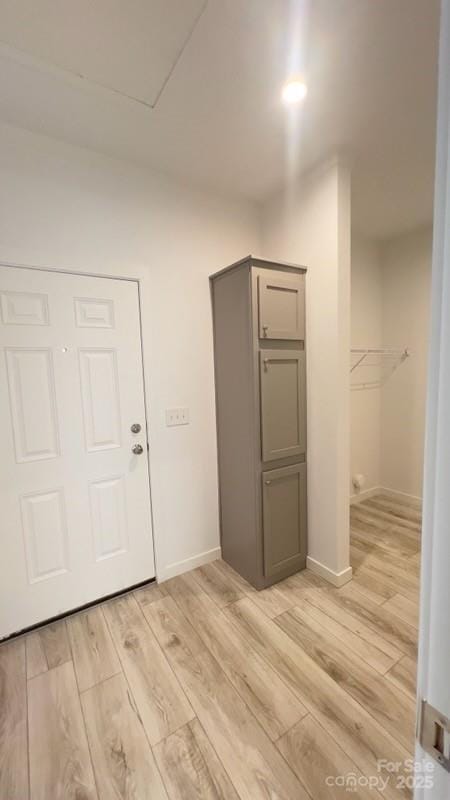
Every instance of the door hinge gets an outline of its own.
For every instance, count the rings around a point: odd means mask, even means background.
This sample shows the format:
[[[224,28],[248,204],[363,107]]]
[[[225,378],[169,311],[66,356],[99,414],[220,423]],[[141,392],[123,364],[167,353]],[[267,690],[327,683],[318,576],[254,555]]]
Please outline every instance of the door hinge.
[[[421,745],[426,752],[436,760],[450,773],[450,719],[431,706],[427,701],[422,699],[420,703],[418,722],[418,738]]]

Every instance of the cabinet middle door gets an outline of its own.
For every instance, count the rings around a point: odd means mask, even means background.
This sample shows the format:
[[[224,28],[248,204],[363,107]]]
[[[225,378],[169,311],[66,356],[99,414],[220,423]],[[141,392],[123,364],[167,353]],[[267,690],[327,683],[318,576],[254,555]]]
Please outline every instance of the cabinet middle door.
[[[268,276],[258,276],[259,336],[263,339],[286,340],[305,340],[305,281],[304,276],[280,277],[279,272]]]
[[[261,420],[262,446],[262,461],[266,462],[303,454],[306,449],[306,428],[305,351],[273,350],[260,351]]]

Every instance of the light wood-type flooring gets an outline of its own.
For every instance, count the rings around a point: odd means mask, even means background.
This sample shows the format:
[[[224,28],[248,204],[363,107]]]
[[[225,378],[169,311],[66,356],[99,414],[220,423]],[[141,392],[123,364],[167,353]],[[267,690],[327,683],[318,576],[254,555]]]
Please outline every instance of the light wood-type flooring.
[[[353,581],[338,590],[306,571],[258,593],[220,560],[158,586],[152,584],[0,646],[0,800],[195,800],[276,800],[293,800],[358,797],[375,799],[409,797],[394,774],[383,791],[367,787],[367,777],[390,776],[377,770],[378,759],[403,762],[413,753],[419,573],[420,509],[382,494],[351,508]],[[359,788],[351,796],[335,778],[352,775]]]

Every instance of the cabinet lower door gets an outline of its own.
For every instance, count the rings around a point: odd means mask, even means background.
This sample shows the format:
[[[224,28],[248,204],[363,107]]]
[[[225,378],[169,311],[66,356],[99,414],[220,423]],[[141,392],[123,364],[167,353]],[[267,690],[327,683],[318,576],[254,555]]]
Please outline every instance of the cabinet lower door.
[[[293,572],[304,567],[306,558],[307,519],[306,474],[306,463],[301,463],[263,473],[263,530],[264,552],[264,575],[268,577],[281,573]]]

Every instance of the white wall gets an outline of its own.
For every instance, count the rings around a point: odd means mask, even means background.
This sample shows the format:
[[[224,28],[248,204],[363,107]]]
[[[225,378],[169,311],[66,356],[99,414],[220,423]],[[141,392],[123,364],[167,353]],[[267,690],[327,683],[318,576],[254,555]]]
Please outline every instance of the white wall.
[[[379,248],[375,242],[353,234],[352,239],[351,272],[351,344],[355,347],[382,347],[382,273]],[[380,486],[381,474],[381,388],[351,390],[351,426],[350,483],[353,475],[360,474],[365,476],[364,492]],[[361,368],[355,374],[354,381],[359,380]],[[373,374],[372,367],[367,377],[372,380]],[[355,490],[351,484],[350,489],[351,495],[355,494]]]
[[[429,228],[393,239],[383,246],[382,255],[383,337],[385,346],[399,347],[408,346],[411,350],[411,357],[407,359],[385,384],[382,391],[381,426],[381,484],[386,487],[418,497],[422,497],[422,484],[425,414],[431,273],[432,232]]]
[[[349,566],[348,497],[349,449],[349,402],[348,357],[350,342],[350,176],[347,168],[335,161],[323,166],[302,179],[285,194],[272,197],[263,208],[263,256],[308,266],[307,281],[308,461],[308,565],[322,565],[331,577],[346,580],[352,575]]]
[[[196,559],[216,555],[219,543],[212,335],[208,274],[259,248],[257,214],[253,207],[243,202],[232,202],[183,186],[143,169],[21,130],[0,126],[0,261],[142,278],[144,350],[149,412],[152,495],[158,576],[162,578],[196,564]],[[175,428],[165,428],[165,407],[189,406],[190,426]]]

